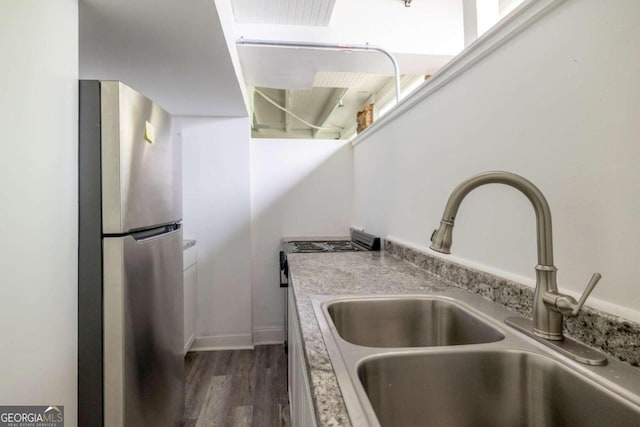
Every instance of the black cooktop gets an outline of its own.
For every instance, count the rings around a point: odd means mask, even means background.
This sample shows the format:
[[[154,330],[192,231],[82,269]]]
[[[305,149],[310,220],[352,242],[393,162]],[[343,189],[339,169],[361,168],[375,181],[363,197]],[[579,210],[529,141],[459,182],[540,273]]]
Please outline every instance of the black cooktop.
[[[325,252],[335,252],[358,251],[366,250],[365,248],[359,247],[351,241],[345,240],[333,240],[329,241],[291,241],[286,243],[288,253],[302,253]]]
[[[351,235],[351,240],[325,240],[321,239],[315,240],[307,240],[289,241],[285,243],[285,249],[287,253],[302,253],[325,252],[339,252],[380,250],[380,238],[360,231],[354,230]]]

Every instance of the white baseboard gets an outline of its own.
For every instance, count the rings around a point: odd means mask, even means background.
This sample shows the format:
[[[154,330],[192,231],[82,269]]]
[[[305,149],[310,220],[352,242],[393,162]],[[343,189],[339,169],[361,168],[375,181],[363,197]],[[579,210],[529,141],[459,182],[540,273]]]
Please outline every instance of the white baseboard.
[[[247,349],[253,349],[254,347],[251,333],[241,335],[222,335],[214,336],[196,337],[189,351],[209,351],[224,350]]]
[[[284,342],[285,338],[285,334],[284,327],[268,327],[266,328],[258,328],[253,330],[253,340],[255,345],[276,344],[280,344]]]
[[[191,348],[195,340],[195,334],[192,334],[186,343],[184,347],[184,354],[186,354]]]

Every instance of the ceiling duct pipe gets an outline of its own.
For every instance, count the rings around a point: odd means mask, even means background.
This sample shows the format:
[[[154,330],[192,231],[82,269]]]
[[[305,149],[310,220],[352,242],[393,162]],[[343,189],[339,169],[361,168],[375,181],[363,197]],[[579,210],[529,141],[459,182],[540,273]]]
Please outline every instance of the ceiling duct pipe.
[[[362,45],[352,44],[340,44],[301,42],[269,41],[240,38],[236,43],[239,45],[252,46],[282,47],[289,48],[304,48],[326,50],[349,51],[374,51],[382,53],[391,61],[394,70],[396,103],[400,103],[400,74],[398,62],[390,52],[383,48],[366,44]]]

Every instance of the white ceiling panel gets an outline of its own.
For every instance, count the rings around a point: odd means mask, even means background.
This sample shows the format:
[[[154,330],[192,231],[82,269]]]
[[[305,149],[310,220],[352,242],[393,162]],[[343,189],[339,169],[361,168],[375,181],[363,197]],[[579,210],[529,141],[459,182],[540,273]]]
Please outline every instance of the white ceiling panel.
[[[313,124],[322,125],[317,123],[316,123],[326,104],[333,93],[333,89],[329,88],[315,88],[310,90],[296,90],[290,91],[291,99],[291,110],[294,111],[304,119]]]
[[[372,91],[384,83],[389,79],[389,75],[385,74],[360,73],[350,72],[331,72],[321,71],[316,74],[313,84],[314,87],[343,88],[358,88],[362,90],[367,90]]]
[[[246,24],[248,23],[257,24],[301,25],[310,26],[327,26],[331,18],[335,2],[335,0],[232,0],[232,5],[236,23]]]
[[[81,0],[79,4],[79,76],[83,79],[121,80],[160,104],[171,113],[178,115],[247,117],[247,113],[242,93],[225,39],[219,15],[212,0],[191,0],[188,6],[174,0]]]
[[[312,87],[316,71],[314,67],[301,67],[299,62],[300,58],[287,52],[282,52],[283,48],[278,51],[272,52],[276,57],[270,57],[269,53],[262,47],[242,46],[238,46],[238,51],[246,83],[248,86],[277,88],[282,89],[304,89]],[[271,51],[271,48],[265,48]]]
[[[321,71],[316,74],[313,85],[316,87],[337,87],[346,88],[358,86],[366,79],[369,74],[350,72],[333,72]]]

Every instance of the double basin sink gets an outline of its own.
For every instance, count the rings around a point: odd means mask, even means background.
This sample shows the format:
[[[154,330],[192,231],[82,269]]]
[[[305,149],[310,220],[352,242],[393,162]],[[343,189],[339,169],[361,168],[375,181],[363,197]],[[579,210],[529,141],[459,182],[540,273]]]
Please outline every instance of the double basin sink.
[[[313,297],[313,306],[353,426],[426,426],[449,427],[582,426],[640,426],[640,371],[610,358],[607,366],[586,366],[568,359],[505,325],[504,319],[513,313],[476,295],[459,292],[416,296]]]

